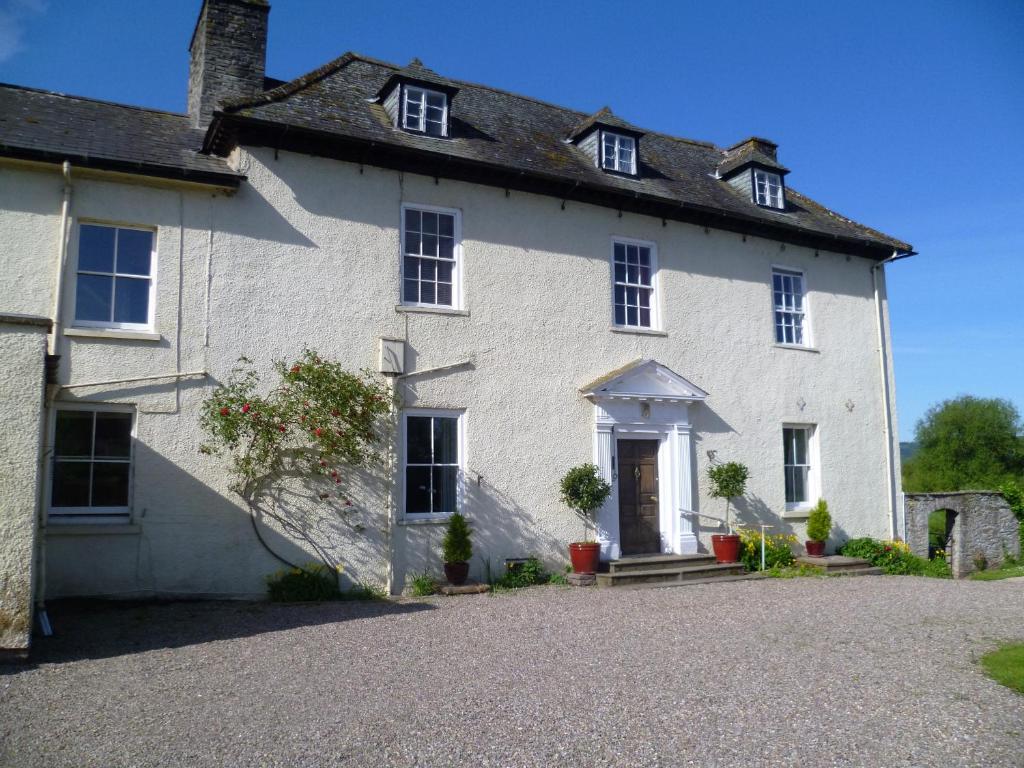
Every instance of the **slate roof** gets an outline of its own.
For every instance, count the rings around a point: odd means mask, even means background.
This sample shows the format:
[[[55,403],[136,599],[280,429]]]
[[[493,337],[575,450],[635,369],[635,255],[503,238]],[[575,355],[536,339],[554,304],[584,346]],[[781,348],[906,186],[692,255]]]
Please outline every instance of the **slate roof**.
[[[244,176],[236,173],[220,158],[200,153],[205,132],[191,128],[188,116],[94,100],[0,83],[0,155],[22,159],[55,162],[67,160],[76,165],[193,181],[237,186]]]
[[[734,171],[750,164],[755,164],[775,170],[782,174],[788,173],[789,169],[779,163],[774,156],[767,154],[761,150],[759,145],[769,144],[772,152],[774,152],[774,143],[756,137],[752,137],[724,151],[724,156],[718,167],[719,176],[727,177]]]
[[[656,215],[674,219],[673,211],[706,216],[710,225],[745,231],[777,233],[778,239],[818,243],[823,247],[881,258],[894,250],[911,251],[910,245],[839,215],[787,187],[787,210],[779,211],[761,207],[715,175],[727,151],[709,144],[645,130],[640,142],[640,177],[635,179],[600,171],[580,148],[567,141],[587,120],[598,117],[478,84],[451,80],[459,89],[451,104],[451,137],[426,137],[397,130],[377,98],[383,85],[405,68],[349,52],[323,67],[251,99],[227,102],[213,120],[206,146],[226,153],[234,141],[252,141],[257,125],[283,145],[288,134],[298,147],[311,147],[310,138],[343,144],[370,165],[387,151],[404,158],[419,158],[439,176],[451,177],[456,168],[474,166],[491,175],[494,185],[516,188],[521,179],[543,180],[562,199],[580,199],[583,192],[629,211],[642,201]],[[413,65],[423,78],[429,71],[417,62]]]

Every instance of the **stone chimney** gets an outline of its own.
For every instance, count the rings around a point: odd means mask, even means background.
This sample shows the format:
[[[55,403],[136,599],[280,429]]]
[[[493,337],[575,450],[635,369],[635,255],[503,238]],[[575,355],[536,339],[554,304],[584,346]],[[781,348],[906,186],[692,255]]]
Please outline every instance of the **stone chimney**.
[[[195,127],[204,128],[210,123],[213,113],[222,101],[256,95],[264,90],[265,65],[269,11],[270,7],[266,0],[204,0],[190,46],[190,67],[188,101],[188,112]]]

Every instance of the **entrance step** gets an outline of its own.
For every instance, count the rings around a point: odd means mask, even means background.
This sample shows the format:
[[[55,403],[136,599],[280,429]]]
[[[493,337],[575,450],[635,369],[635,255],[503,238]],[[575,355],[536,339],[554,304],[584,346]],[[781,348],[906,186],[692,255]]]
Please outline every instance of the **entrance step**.
[[[632,572],[671,569],[672,568],[714,564],[716,559],[712,554],[691,554],[687,555],[666,554],[662,555],[629,556],[608,562],[608,574],[618,574]]]
[[[645,584],[660,584],[667,585],[707,579],[714,577],[739,576],[746,573],[745,565],[738,563],[717,564],[713,562],[700,564],[674,565],[667,567],[631,570],[603,573],[597,573],[597,586],[602,587],[610,587]]]
[[[883,573],[882,569],[873,566],[866,559],[849,557],[838,555],[833,555],[822,557],[815,557],[803,556],[796,558],[796,563],[816,567],[827,575],[849,575],[854,576],[879,575]]]

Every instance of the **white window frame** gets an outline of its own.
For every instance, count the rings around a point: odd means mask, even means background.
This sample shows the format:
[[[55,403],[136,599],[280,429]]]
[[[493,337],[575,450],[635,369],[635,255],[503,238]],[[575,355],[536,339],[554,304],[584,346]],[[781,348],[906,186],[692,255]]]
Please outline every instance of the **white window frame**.
[[[403,85],[401,95],[401,120],[403,129],[421,134],[428,137],[443,138],[449,136],[449,95],[441,91],[433,90],[417,85]],[[426,122],[427,99],[429,95],[440,96],[443,101],[442,133],[438,136],[427,133]],[[410,98],[411,91],[419,94],[420,113],[417,124],[410,124],[409,119],[408,105],[410,101],[418,101]]]
[[[413,203],[403,203],[400,208],[399,231],[400,235],[399,276],[399,302],[401,306],[416,307],[441,311],[463,309],[462,273],[463,269],[462,228],[462,213],[460,209],[442,207]],[[412,210],[450,215],[454,216],[453,233],[453,252],[454,262],[452,274],[452,305],[405,301],[405,275],[406,237],[405,219],[407,210]],[[428,256],[416,256],[416,258],[432,258]]]
[[[134,224],[86,219],[80,219],[75,224],[74,237],[75,268],[70,274],[70,278],[73,282],[73,298],[71,310],[71,327],[86,328],[104,328],[137,331],[154,331],[155,309],[157,293],[158,241],[158,228]],[[150,267],[147,322],[143,323],[134,323],[110,321],[77,320],[78,286],[78,277],[79,273],[110,276],[114,279],[116,291],[116,276],[139,278],[144,276],[130,273],[118,273],[114,263],[115,271],[110,273],[87,270],[79,270],[81,229],[83,225],[101,227],[119,230],[124,229],[149,232],[152,236],[152,247],[150,261]],[[116,309],[116,292],[112,304],[112,312]],[[115,259],[116,255],[116,233],[115,235]]]
[[[783,452],[782,456],[783,472],[783,498],[786,512],[793,513],[795,517],[807,517],[806,513],[816,504],[821,495],[820,461],[818,448],[819,436],[818,425],[809,423],[783,423]],[[807,465],[786,465],[785,460],[785,430],[802,430],[807,432]],[[806,466],[807,470],[805,483],[806,499],[800,502],[794,502],[786,501],[785,479],[787,469],[792,466]]]
[[[809,294],[806,272],[798,267],[776,264],[772,264],[771,269],[770,282],[769,282],[771,310],[772,338],[776,346],[799,348],[813,348]],[[794,310],[781,309],[776,305],[774,283],[776,274],[783,276],[796,277],[801,278],[802,300],[802,310],[798,313]],[[798,343],[778,340],[778,330],[775,313],[780,311],[791,314],[797,314],[801,315],[801,329],[802,341]]]
[[[138,416],[137,409],[131,405],[91,402],[74,403],[68,402],[58,402],[49,411],[47,430],[49,437],[45,477],[45,504],[48,525],[112,524],[119,525],[132,522],[136,463],[136,451]],[[132,418],[130,435],[131,443],[128,479],[128,505],[123,507],[52,507],[53,482],[56,460],[55,454],[57,413],[62,410],[67,411],[108,412],[129,414]],[[91,450],[95,451],[95,435]],[[55,514],[54,508],[62,511]]]
[[[784,209],[784,188],[781,175],[772,172],[756,168],[753,171],[752,186],[755,202],[760,206],[778,210]],[[764,195],[759,189],[759,176],[763,179],[764,187]],[[771,192],[774,185],[777,194],[773,196]]]
[[[661,316],[659,296],[659,274],[657,246],[655,242],[613,235],[610,242],[609,253],[609,259],[611,286],[611,319],[613,328],[638,331],[661,331]],[[650,304],[651,314],[651,322],[650,326],[622,324],[616,322],[615,315],[615,289],[618,284],[615,278],[615,248],[617,244],[645,247],[650,250],[651,258],[651,300]],[[638,285],[623,283],[623,285],[634,287],[643,287]]]
[[[407,408],[402,411],[399,440],[400,466],[399,484],[401,489],[398,519],[406,522],[447,520],[454,512],[463,512],[465,500],[466,432],[466,416],[464,410],[417,408]],[[432,417],[453,418],[457,419],[457,462],[456,509],[451,512],[423,513],[406,513],[407,499],[408,435],[408,417]],[[412,466],[426,466],[417,464]]]
[[[635,137],[610,131],[602,130],[600,137],[600,167],[604,170],[608,170],[636,176],[638,143]],[[623,142],[629,142],[631,146],[631,163],[629,168],[620,167],[619,158],[619,151]],[[615,141],[614,152],[612,156],[607,155],[605,141],[606,137],[613,137]]]

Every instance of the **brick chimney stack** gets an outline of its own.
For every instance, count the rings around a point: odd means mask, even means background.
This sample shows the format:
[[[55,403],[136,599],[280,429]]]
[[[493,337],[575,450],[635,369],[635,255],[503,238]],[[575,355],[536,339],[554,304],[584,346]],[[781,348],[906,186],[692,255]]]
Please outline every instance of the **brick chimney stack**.
[[[188,112],[195,127],[204,128],[210,123],[213,113],[222,101],[256,95],[264,90],[264,84],[269,8],[267,0],[204,0],[190,45],[190,67],[188,101]]]

